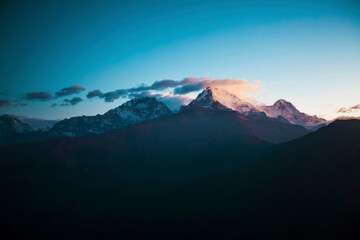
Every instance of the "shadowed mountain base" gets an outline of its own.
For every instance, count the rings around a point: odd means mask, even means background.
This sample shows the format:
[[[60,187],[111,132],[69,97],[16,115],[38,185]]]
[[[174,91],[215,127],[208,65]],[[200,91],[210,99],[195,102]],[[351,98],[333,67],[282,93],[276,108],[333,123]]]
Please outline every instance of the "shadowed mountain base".
[[[191,115],[179,122],[166,126],[167,132],[157,128],[157,121],[162,121],[158,126],[164,126],[164,119],[147,122],[102,136],[52,140],[47,142],[7,147],[0,150],[0,154],[6,158],[1,161],[1,204],[4,208],[1,217],[2,230],[17,238],[36,237],[40,238],[125,239],[234,239],[284,238],[299,239],[339,238],[346,239],[359,237],[360,209],[360,121],[337,121],[297,140],[274,146],[248,134],[248,128],[244,124],[236,134],[232,135],[236,129],[231,124],[216,128],[216,124],[204,127],[200,130],[188,129],[192,134],[186,134],[180,126],[197,118]],[[143,149],[139,153],[134,149]]]

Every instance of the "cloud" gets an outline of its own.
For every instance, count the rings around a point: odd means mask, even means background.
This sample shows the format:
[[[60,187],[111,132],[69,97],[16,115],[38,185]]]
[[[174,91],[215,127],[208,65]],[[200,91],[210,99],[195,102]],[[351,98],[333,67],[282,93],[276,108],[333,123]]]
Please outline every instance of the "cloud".
[[[87,94],[87,98],[91,99],[97,97],[105,100],[105,102],[112,102],[122,97],[128,97],[132,98],[138,94],[144,94],[145,92],[152,91],[161,91],[166,89],[173,88],[181,86],[188,84],[192,84],[197,82],[200,80],[197,78],[192,77],[188,77],[181,80],[175,80],[167,79],[155,81],[153,84],[149,85],[145,85],[143,84],[136,87],[125,89],[120,89],[104,93],[103,93],[99,90],[95,90],[91,91]]]
[[[172,88],[188,84],[190,84],[200,81],[196,78],[192,77],[187,77],[189,78],[184,78],[184,79],[179,81],[166,79],[164,80],[156,81],[146,90],[162,90],[168,88]]]
[[[130,98],[138,98],[149,97],[153,97],[158,98],[156,97],[161,97],[161,94],[151,93],[153,92],[147,91],[142,91],[144,92],[135,93],[131,93],[127,96]]]
[[[351,112],[351,110],[347,108],[343,107],[339,109],[338,112],[339,113],[346,113]]]
[[[352,107],[351,108],[352,111],[355,111],[360,110],[360,104],[356,105]]]
[[[188,77],[181,80],[175,80],[167,79],[156,81],[150,85],[145,85],[143,84],[136,87],[125,89],[120,89],[104,93],[99,90],[90,91],[86,96],[90,99],[97,97],[106,101],[104,102],[112,102],[122,97],[125,98],[131,98],[145,96],[151,96],[161,98],[165,101],[176,104],[174,103],[184,103],[188,102],[189,96],[181,97],[181,95],[185,95],[205,89],[207,87],[216,87],[224,89],[247,101],[257,102],[249,96],[262,90],[258,87],[264,84],[264,83],[258,80],[252,83],[248,82],[243,79],[217,79],[206,77],[197,78],[193,77]],[[167,93],[163,92],[167,89]]]
[[[79,85],[72,85],[74,86],[69,86],[71,87],[64,88],[59,91],[55,93],[56,97],[61,97],[70,95],[74,94],[78,94],[80,92],[85,90],[85,88]]]
[[[158,91],[170,88],[173,88],[187,84],[196,83],[194,82],[200,81],[196,78],[192,77],[188,77],[181,80],[175,80],[167,79],[155,81],[152,85],[148,86],[144,85],[141,85],[138,87],[128,89],[124,89],[122,90],[126,90],[129,92],[139,92],[151,90],[156,90]]]
[[[18,102],[17,100],[11,101],[7,99],[2,99],[4,100],[0,100],[0,107],[10,107],[8,106],[15,107],[23,107],[29,105],[26,103]]]
[[[120,89],[114,91],[103,93],[99,90],[95,90],[91,91],[87,94],[87,98],[90,99],[97,97],[105,100],[105,102],[113,102],[113,101],[118,99],[121,97],[125,97],[128,95],[129,91],[125,89]]]
[[[51,92],[38,92],[34,91],[36,92],[31,92],[26,94],[25,97],[25,99],[30,101],[34,100],[45,101],[51,100],[53,95],[52,94]]]
[[[0,101],[0,107],[10,106],[11,104],[11,102],[7,99],[3,99],[1,100]]]
[[[203,79],[205,78],[201,79],[198,79],[198,81],[194,83],[186,84],[180,87],[174,89],[174,93],[179,94],[186,94],[192,92],[201,90],[208,87],[215,87],[222,88],[227,90],[230,89],[230,90],[236,88],[242,92],[250,92],[254,93],[258,90],[258,86],[263,84],[262,82],[258,80],[253,83],[250,83],[243,79],[215,79],[209,78]]]
[[[120,89],[118,90],[117,90],[110,92],[105,93],[99,97],[102,98],[106,101],[104,102],[113,102],[115,100],[120,98],[121,97],[126,97],[128,93],[128,91],[124,89]]]
[[[170,93],[153,93],[150,91],[142,91],[144,92],[136,93],[132,93],[127,96],[130,98],[136,98],[149,97],[153,97],[157,99],[157,100],[166,104],[172,111],[176,111],[179,110],[182,105],[186,105],[191,102],[194,99],[186,95],[181,95]]]
[[[177,94],[186,94],[191,92],[198,91],[204,88],[206,88],[206,84],[199,82],[201,83],[195,83],[182,86],[174,89],[174,93]]]
[[[96,97],[100,97],[104,94],[99,90],[93,90],[95,91],[91,91],[87,94],[87,98],[91,99],[92,98]]]
[[[64,99],[63,101],[64,103],[60,105],[63,106],[67,106],[72,105],[72,106],[76,105],[81,102],[83,101],[83,99],[79,97],[74,97],[71,99]]]
[[[163,95],[157,98],[157,100],[162,102],[166,104],[171,110],[175,111],[179,110],[182,105],[186,105],[190,103],[193,99],[185,95],[173,95],[169,94],[171,95]]]
[[[182,105],[186,105],[191,102],[194,99],[186,95],[181,95],[170,93],[153,93],[149,91],[142,91],[144,92],[137,93],[133,93],[129,94],[128,98],[136,98],[149,97],[153,97],[157,99],[157,100],[166,104],[172,111],[176,111],[179,110]]]
[[[360,115],[359,117],[353,116],[340,116],[334,119],[335,120],[344,120],[359,119],[360,121]]]
[[[360,104],[358,104],[352,107],[348,107],[350,108],[343,107],[338,110],[338,113],[348,113],[360,111]]]

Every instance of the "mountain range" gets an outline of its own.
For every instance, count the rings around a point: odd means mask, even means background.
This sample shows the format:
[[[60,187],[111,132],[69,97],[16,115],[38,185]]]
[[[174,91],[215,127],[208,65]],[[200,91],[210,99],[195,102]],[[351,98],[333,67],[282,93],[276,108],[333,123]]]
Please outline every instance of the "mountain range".
[[[325,120],[314,116],[310,116],[297,110],[291,103],[282,99],[269,106],[256,106],[240,99],[236,96],[222,89],[208,87],[191,102],[187,106],[183,106],[178,113],[174,113],[163,103],[151,97],[137,98],[131,100],[114,109],[110,110],[103,115],[74,117],[62,120],[56,123],[47,131],[40,130],[34,131],[28,124],[26,132],[20,129],[15,123],[26,125],[14,116],[4,115],[0,121],[0,145],[8,145],[13,143],[32,142],[41,141],[53,138],[82,136],[90,134],[102,134],[112,130],[123,128],[137,123],[167,116],[173,114],[179,116],[186,112],[221,112],[225,111],[238,113],[249,118],[266,121],[276,121],[285,124],[299,125],[308,130],[315,130],[329,123]]]
[[[50,130],[50,134],[57,136],[67,136],[69,137],[86,135],[92,133],[100,134],[110,130],[122,128],[143,121],[166,116],[172,114],[171,110],[163,103],[157,101],[155,98],[146,97],[142,98],[136,98],[129,101],[114,109],[110,110],[103,115],[75,117],[63,120],[55,124]]]
[[[360,120],[338,120],[312,133],[301,126],[273,120],[254,118],[235,111],[185,111],[178,115],[173,114],[142,122],[101,134],[92,134],[79,137],[57,138],[39,142],[9,145],[0,148],[0,184],[2,213],[0,219],[1,232],[12,239],[39,238],[62,239],[66,237],[91,239],[106,238],[139,239],[185,239],[261,239],[266,238],[279,239],[353,239],[359,237],[360,211],[359,207],[360,197]]]
[[[37,238],[52,239],[74,238],[81,239],[209,239],[356,239],[360,237],[359,225],[360,221],[360,120],[339,120],[329,123],[323,119],[301,113],[289,102],[281,99],[270,106],[255,106],[222,89],[206,88],[198,97],[175,113],[171,112],[167,106],[153,98],[135,98],[101,115],[76,117],[59,121],[48,131],[35,130],[15,117],[6,114],[0,118],[1,141],[0,154],[0,205],[2,209],[0,216],[0,231],[11,239]]]

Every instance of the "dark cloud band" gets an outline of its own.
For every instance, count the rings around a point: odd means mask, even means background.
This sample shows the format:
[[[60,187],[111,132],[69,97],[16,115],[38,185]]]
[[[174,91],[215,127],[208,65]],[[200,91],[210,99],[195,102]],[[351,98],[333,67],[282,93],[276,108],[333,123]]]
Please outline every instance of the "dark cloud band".
[[[74,94],[78,94],[80,92],[85,90],[85,88],[79,85],[74,85],[66,88],[64,88],[57,92],[55,94],[56,97],[61,97],[70,95]]]
[[[99,90],[93,90],[95,91],[91,91],[87,94],[87,98],[92,99],[90,98],[100,97],[104,94]]]
[[[87,95],[87,98],[91,99],[97,97],[102,99],[106,102],[112,102],[122,97],[128,97],[132,98],[136,96],[147,95],[151,91],[159,91],[170,88],[174,88],[185,85],[190,84],[194,84],[200,80],[193,77],[189,77],[179,81],[175,80],[167,79],[156,81],[149,86],[145,85],[140,85],[140,86],[127,89],[120,89],[113,91],[103,93],[99,90],[90,91]]]
[[[71,99],[65,99],[63,100],[63,104],[60,105],[63,106],[67,106],[71,105],[72,106],[76,105],[81,102],[83,101],[83,99],[79,97],[74,97]]]
[[[25,95],[25,100],[34,101],[32,100],[46,101],[51,100],[53,95],[52,94],[51,92],[30,92]]]

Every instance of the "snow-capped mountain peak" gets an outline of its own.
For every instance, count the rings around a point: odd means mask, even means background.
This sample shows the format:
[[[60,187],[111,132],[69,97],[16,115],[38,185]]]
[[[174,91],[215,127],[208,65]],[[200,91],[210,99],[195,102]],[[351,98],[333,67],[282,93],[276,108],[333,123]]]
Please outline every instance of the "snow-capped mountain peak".
[[[272,106],[267,106],[266,109],[270,110],[266,112],[270,113],[268,115],[268,116],[273,117],[277,117],[282,115],[283,114],[292,113],[296,113],[296,114],[300,113],[295,106],[291,103],[283,99],[279,99],[281,100],[277,100]]]
[[[283,99],[280,99],[270,106],[266,106],[262,107],[262,109],[266,114],[268,116],[274,118],[282,117],[289,121],[290,123],[300,125],[308,129],[316,129],[317,127],[325,125],[327,122],[325,119],[319,118],[316,116],[311,116],[301,112],[291,103]]]
[[[268,117],[278,121],[299,125],[312,130],[327,124],[327,120],[319,118],[315,116],[310,116],[301,112],[291,103],[283,99],[278,100],[272,106],[256,106],[241,99],[225,90],[214,87],[209,87],[200,93],[196,99],[191,102],[187,107],[183,107],[181,111],[202,111],[206,110],[219,111],[236,111],[245,115],[257,118],[264,118]]]
[[[110,114],[114,114],[114,112],[121,118],[131,122],[136,122],[145,120],[152,119],[166,115],[171,114],[171,110],[163,103],[156,100],[156,98],[150,97],[144,97],[142,98],[135,98],[125,103],[120,106],[105,113],[105,115]]]
[[[242,100],[235,95],[223,89],[218,88],[214,87],[207,87],[203,92],[199,94],[197,98],[190,103],[190,104],[183,109],[187,110],[203,108],[203,109],[233,111],[237,111],[243,114],[246,114],[250,112],[258,111],[256,107],[250,103]]]

